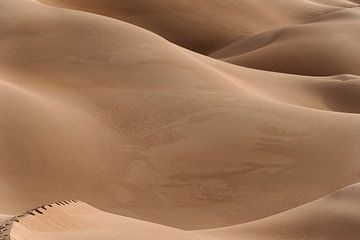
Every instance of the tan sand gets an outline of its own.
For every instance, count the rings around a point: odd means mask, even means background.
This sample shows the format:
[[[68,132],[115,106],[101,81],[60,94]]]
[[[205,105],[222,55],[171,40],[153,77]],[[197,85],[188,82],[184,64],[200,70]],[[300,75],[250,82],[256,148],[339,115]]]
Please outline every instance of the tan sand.
[[[335,240],[342,239],[357,239],[360,233],[360,211],[359,201],[360,185],[357,184],[338,191],[326,197],[291,210],[257,221],[230,227],[190,232],[137,220],[103,212],[83,202],[55,204],[48,205],[29,212],[26,216],[20,218],[14,224],[10,233],[11,239],[22,240],[26,239],[30,240],[35,239],[43,240],[54,239],[72,239],[76,240],[107,239],[121,239],[136,240],[149,239],[160,240],[164,239],[209,240],[219,239],[224,240],[247,239],[265,240],[298,239],[299,235],[303,239]]]
[[[163,225],[148,225],[156,232],[165,230],[159,239],[167,239],[175,230],[181,239],[197,239],[199,235],[179,230],[195,230],[236,225],[268,217],[318,199],[338,189],[360,181],[359,161],[360,123],[360,85],[357,37],[356,31],[359,8],[349,1],[312,1],[308,0],[286,1],[198,1],[199,6],[183,6],[187,1],[146,1],[135,15],[129,10],[136,1],[123,1],[119,6],[108,5],[109,1],[97,1],[100,5],[67,5],[75,2],[57,2],[58,8],[50,7],[33,0],[2,0],[0,7],[0,213],[17,214],[40,204],[67,199],[80,199],[100,209],[117,214]],[[302,70],[304,75],[334,75],[326,77],[304,76],[257,70],[231,64],[184,49],[176,44],[205,53],[237,37],[247,36],[255,41],[246,43],[246,48],[253,47],[279,31],[285,36],[265,45],[273,55],[280,62],[281,54],[288,54],[287,46],[296,52],[305,54],[312,49],[306,42],[309,37],[317,47],[332,47],[317,58],[306,58],[312,65],[300,63],[302,67],[291,68],[297,58],[287,57],[284,66],[289,70]],[[134,221],[145,228],[146,223],[101,213],[100,224],[112,226],[93,236],[107,236],[118,239]],[[74,239],[86,239],[91,233],[88,225],[73,236],[72,224],[63,223],[72,231],[55,236],[40,233],[26,232],[30,239],[54,239],[72,235]],[[327,34],[340,34],[338,29],[356,39],[344,45],[333,45]],[[304,224],[299,222],[298,229],[291,234],[279,231],[273,237],[306,236]],[[237,43],[221,50],[227,57],[242,58]],[[154,11],[165,19],[166,28],[148,11]],[[193,27],[191,16],[200,17],[200,30]],[[216,25],[205,19],[208,14],[214,15]],[[127,222],[123,227],[112,218]],[[198,15],[197,9],[206,9],[204,15]],[[108,15],[114,18],[92,14],[87,11]],[[146,237],[140,231],[137,240]],[[81,9],[76,11],[60,7]],[[113,8],[115,16],[107,10]],[[345,219],[346,225],[353,219]],[[174,36],[166,30],[172,29]]]
[[[30,239],[45,240],[55,240],[59,239],[76,240],[120,239],[135,240],[151,239],[156,240],[170,239],[179,240],[207,240],[211,238],[203,237],[198,234],[184,231],[168,227],[132,219],[104,212],[92,207],[85,203],[79,202],[77,203],[72,203],[66,206],[53,204],[44,208],[48,210],[41,208],[24,217],[19,219],[19,222],[14,224],[11,231],[11,239],[20,240]]]
[[[359,201],[360,185],[357,184],[338,191],[328,196],[321,199],[297,208],[257,221],[241,225],[224,228],[208,230],[198,232],[208,236],[215,238],[213,239],[232,240],[238,239],[259,240],[264,239],[268,240],[297,239],[337,240],[340,239],[357,239],[360,235],[360,206]]]
[[[90,0],[40,0],[40,2],[57,6],[81,10],[100,14],[111,17],[137,25],[152,31],[181,46],[203,53],[208,53],[224,46],[237,39],[277,27],[303,22],[328,12],[338,10],[342,7],[350,7],[356,5],[352,2],[339,0],[335,3],[328,3],[324,4],[324,1],[296,0],[243,0],[239,1],[235,0],[228,0],[224,1],[214,0],[198,0],[194,1],[188,0],[102,0],[98,1]]]
[[[272,71],[303,75],[322,76],[326,76],[342,74],[360,74],[360,70],[357,63],[360,62],[360,52],[353,49],[359,49],[360,32],[353,29],[359,29],[360,25],[360,12],[358,7],[325,14],[309,23],[293,26],[286,27],[257,35],[237,41],[226,47],[212,54],[213,57],[220,58],[226,61],[243,66]]]
[[[10,218],[11,218],[11,216],[2,214],[0,214],[0,224],[1,224]]]

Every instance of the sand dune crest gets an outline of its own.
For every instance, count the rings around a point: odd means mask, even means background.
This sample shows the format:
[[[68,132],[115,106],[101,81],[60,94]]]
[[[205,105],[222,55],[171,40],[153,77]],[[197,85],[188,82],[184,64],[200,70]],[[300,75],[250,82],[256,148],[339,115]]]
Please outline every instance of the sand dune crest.
[[[318,18],[311,22],[304,24],[286,27],[257,35],[244,39],[242,39],[212,54],[213,57],[219,58],[231,63],[264,70],[288,73],[301,75],[322,76],[328,76],[342,74],[351,74],[360,75],[360,72],[357,64],[360,60],[359,52],[352,50],[358,48],[360,36],[358,32],[353,30],[359,28],[360,12],[358,7],[326,14]]]
[[[347,1],[339,1],[342,3],[332,4],[323,4],[324,1],[296,0],[289,1],[285,0],[269,0],[265,1],[259,0],[226,1],[206,0],[190,1],[186,0],[178,1],[172,1],[168,0],[164,1],[156,0],[149,1],[139,0],[134,1],[120,0],[116,1],[108,0],[102,1],[80,0],[41,0],[40,2],[56,6],[91,12],[111,17],[137,25],[156,33],[177,44],[192,50],[203,53],[209,53],[228,44],[238,38],[247,36],[277,27],[303,22],[328,12],[355,5]]]

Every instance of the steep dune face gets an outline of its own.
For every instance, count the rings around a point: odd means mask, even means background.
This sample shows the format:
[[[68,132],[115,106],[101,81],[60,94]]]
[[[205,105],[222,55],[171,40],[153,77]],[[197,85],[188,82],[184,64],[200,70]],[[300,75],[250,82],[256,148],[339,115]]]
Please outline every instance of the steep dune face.
[[[0,157],[0,212],[16,213],[37,204],[62,199],[79,198],[96,206],[112,212],[185,229],[196,229],[222,226],[249,221],[287,210],[359,180],[359,155],[360,127],[358,102],[357,93],[359,78],[353,75],[343,75],[326,78],[303,77],[252,70],[218,61],[181,48],[146,30],[118,20],[81,12],[49,7],[30,0],[0,1],[0,29],[0,128],[1,134]]]
[[[182,0],[154,0],[150,1],[138,0],[134,1],[124,0],[102,0],[98,1],[88,0],[40,0],[40,2],[57,6],[91,12],[111,17],[137,25],[152,31],[179,45],[198,52],[207,53],[216,50],[238,38],[250,35],[274,28],[287,25],[306,21],[323,13],[337,10],[341,7],[348,7],[355,4],[345,1],[339,1],[337,5],[319,3],[315,1],[305,0],[294,0],[290,1],[284,0],[248,0],[244,1],[228,0],[224,1],[212,0],[196,0],[198,1]]]
[[[289,211],[257,221],[241,225],[218,229],[199,231],[206,236],[210,236],[215,239],[230,240],[241,239],[257,240],[266,239],[266,240],[299,239],[300,235],[302,239],[334,240],[349,239],[357,239],[360,234],[360,206],[359,201],[360,185],[358,184],[338,191],[328,196],[321,199]]]
[[[360,61],[360,56],[359,51],[353,51],[359,48],[360,33],[353,30],[359,28],[360,13],[359,8],[352,8],[327,14],[309,23],[282,28],[240,40],[223,49],[216,52],[212,56],[238,65],[271,71],[289,73],[302,75],[325,76],[343,74],[354,74],[359,75],[360,71],[357,63]]]

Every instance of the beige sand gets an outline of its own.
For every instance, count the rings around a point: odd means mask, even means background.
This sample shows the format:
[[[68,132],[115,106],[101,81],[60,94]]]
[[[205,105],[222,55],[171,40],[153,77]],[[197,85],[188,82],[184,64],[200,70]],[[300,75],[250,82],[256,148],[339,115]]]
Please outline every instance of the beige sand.
[[[328,196],[316,201],[280,214],[257,221],[241,225],[224,228],[201,231],[199,233],[218,239],[227,240],[243,239],[254,240],[264,239],[268,240],[297,239],[311,239],[324,240],[347,239],[358,239],[360,235],[360,206],[359,201],[360,185],[357,184],[338,191]]]
[[[186,1],[146,1],[135,15],[131,10],[135,1],[123,1],[119,6],[108,5],[110,1],[95,1],[101,5],[68,5],[77,1],[57,1],[58,8],[50,7],[33,0],[2,0],[0,7],[0,213],[17,214],[40,204],[73,198],[80,199],[100,209],[117,214],[186,230],[195,230],[236,225],[263,218],[289,210],[324,196],[338,189],[360,181],[359,161],[360,123],[360,79],[358,75],[358,46],[355,40],[336,51],[338,44],[323,54],[332,64],[322,62],[322,58],[310,59],[317,68],[316,74],[305,63],[301,69],[304,75],[334,75],[327,77],[302,76],[257,70],[231,64],[184,49],[176,44],[205,53],[239,37],[258,38],[258,33],[268,35],[288,28],[289,36],[266,45],[272,52],[276,46],[292,46],[293,36],[315,36],[340,30],[356,38],[358,10],[354,1],[312,1],[308,0],[286,1],[198,1],[199,6],[182,6]],[[158,19],[144,10],[155,11],[165,19],[176,16],[176,20],[160,21],[169,25],[160,25]],[[301,42],[290,50],[306,53],[309,45]],[[193,15],[200,18],[201,30],[192,28]],[[231,46],[230,56],[241,57],[240,48]],[[333,42],[315,39],[312,43],[327,47]],[[288,56],[285,66],[290,70],[294,60]],[[100,233],[116,236],[116,231],[104,231]],[[198,15],[196,9],[207,9],[203,15]],[[214,15],[214,25],[207,18],[208,14]],[[270,55],[280,59],[281,50]],[[92,14],[87,11],[108,15],[113,18]],[[176,229],[186,239],[188,233]],[[297,230],[298,237],[308,236]],[[83,10],[74,12],[67,7]],[[115,222],[112,229],[121,227]]]
[[[353,29],[360,29],[360,14],[359,7],[357,7],[326,14],[310,22],[304,24],[286,27],[259,34],[245,39],[241,39],[222,49],[212,54],[213,57],[220,58],[226,61],[240,65],[255,68],[272,71],[303,75],[320,76],[327,76],[341,74],[360,74],[360,68],[357,66],[360,61],[360,52],[355,50],[359,48],[360,32]]]
[[[198,234],[184,231],[168,227],[110,214],[96,209],[85,203],[80,202],[67,205],[66,206],[53,204],[51,206],[46,206],[46,210],[39,208],[39,212],[35,211],[30,215],[19,219],[19,223],[15,223],[11,232],[11,239],[20,240],[29,239],[46,240],[50,239],[54,240],[58,239],[81,240],[116,239],[139,240],[147,239],[160,240],[166,239],[183,240],[200,240],[211,239],[208,237],[204,237]]]
[[[74,239],[78,240],[105,239],[121,239],[136,240],[149,239],[160,240],[164,239],[209,240],[220,239],[224,240],[247,239],[265,240],[298,239],[316,239],[320,240],[343,239],[357,239],[360,234],[360,207],[359,202],[360,184],[343,189],[321,199],[305,205],[258,221],[230,227],[193,232],[185,231],[107,213],[94,208],[83,202],[49,205],[32,211],[24,217],[19,218],[19,221],[14,223],[10,235],[12,239],[20,240],[27,239]]]
[[[1,224],[10,218],[11,218],[11,216],[2,214],[0,214],[0,224]]]
[[[208,53],[224,46],[237,39],[277,27],[302,22],[329,12],[341,9],[340,7],[350,7],[356,5],[348,1],[336,1],[330,3],[326,1],[294,0],[228,0],[224,1],[214,0],[198,0],[194,1],[188,0],[115,0],[102,0],[98,1],[90,0],[40,0],[40,2],[62,7],[88,11],[108,16],[137,25],[150,30],[181,46],[203,53]]]

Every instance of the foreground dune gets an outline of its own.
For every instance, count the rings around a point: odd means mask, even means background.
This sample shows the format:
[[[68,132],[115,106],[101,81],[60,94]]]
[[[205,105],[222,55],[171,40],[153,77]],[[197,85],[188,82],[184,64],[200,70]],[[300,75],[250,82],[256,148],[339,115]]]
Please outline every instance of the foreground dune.
[[[360,184],[343,189],[321,199],[297,208],[257,221],[236,226],[192,232],[185,231],[107,213],[92,207],[82,202],[67,201],[55,204],[47,205],[28,212],[15,221],[10,229],[10,239],[17,240],[39,240],[72,239],[76,240],[107,239],[119,239],[138,240],[145,239],[210,240],[219,239],[223,240],[248,239],[265,240],[298,239],[300,233],[301,239],[308,240],[312,239],[323,240],[357,239],[360,233],[360,212],[359,202]]]
[[[304,77],[251,70],[221,62],[183,49],[146,30],[118,20],[87,13],[49,7],[30,0],[0,1],[1,20],[0,64],[1,120],[0,129],[1,135],[0,212],[12,214],[42,202],[53,202],[59,199],[79,198],[105,210],[124,215],[184,229],[200,229],[238,224],[284,211],[318,198],[339,188],[359,181],[359,149],[360,131],[358,90],[359,78],[353,75],[344,75],[325,78]]]
[[[188,240],[201,240],[210,239],[207,237],[203,237],[197,234],[159,225],[106,213],[81,202],[74,203],[69,201],[45,206],[32,211],[25,215],[25,217],[20,217],[17,223],[16,221],[11,229],[10,238],[14,240],[50,240],[62,239],[77,240],[119,239],[136,240],[148,239],[161,240],[165,239]]]
[[[216,239],[229,240],[242,239],[246,239],[250,240],[254,239],[259,240],[264,239],[268,240],[297,239],[335,240],[346,239],[358,239],[360,235],[360,205],[359,203],[360,185],[358,184],[341,190],[321,199],[305,205],[286,212],[257,221],[241,225],[218,229],[207,230],[199,232],[206,236],[210,236]]]

